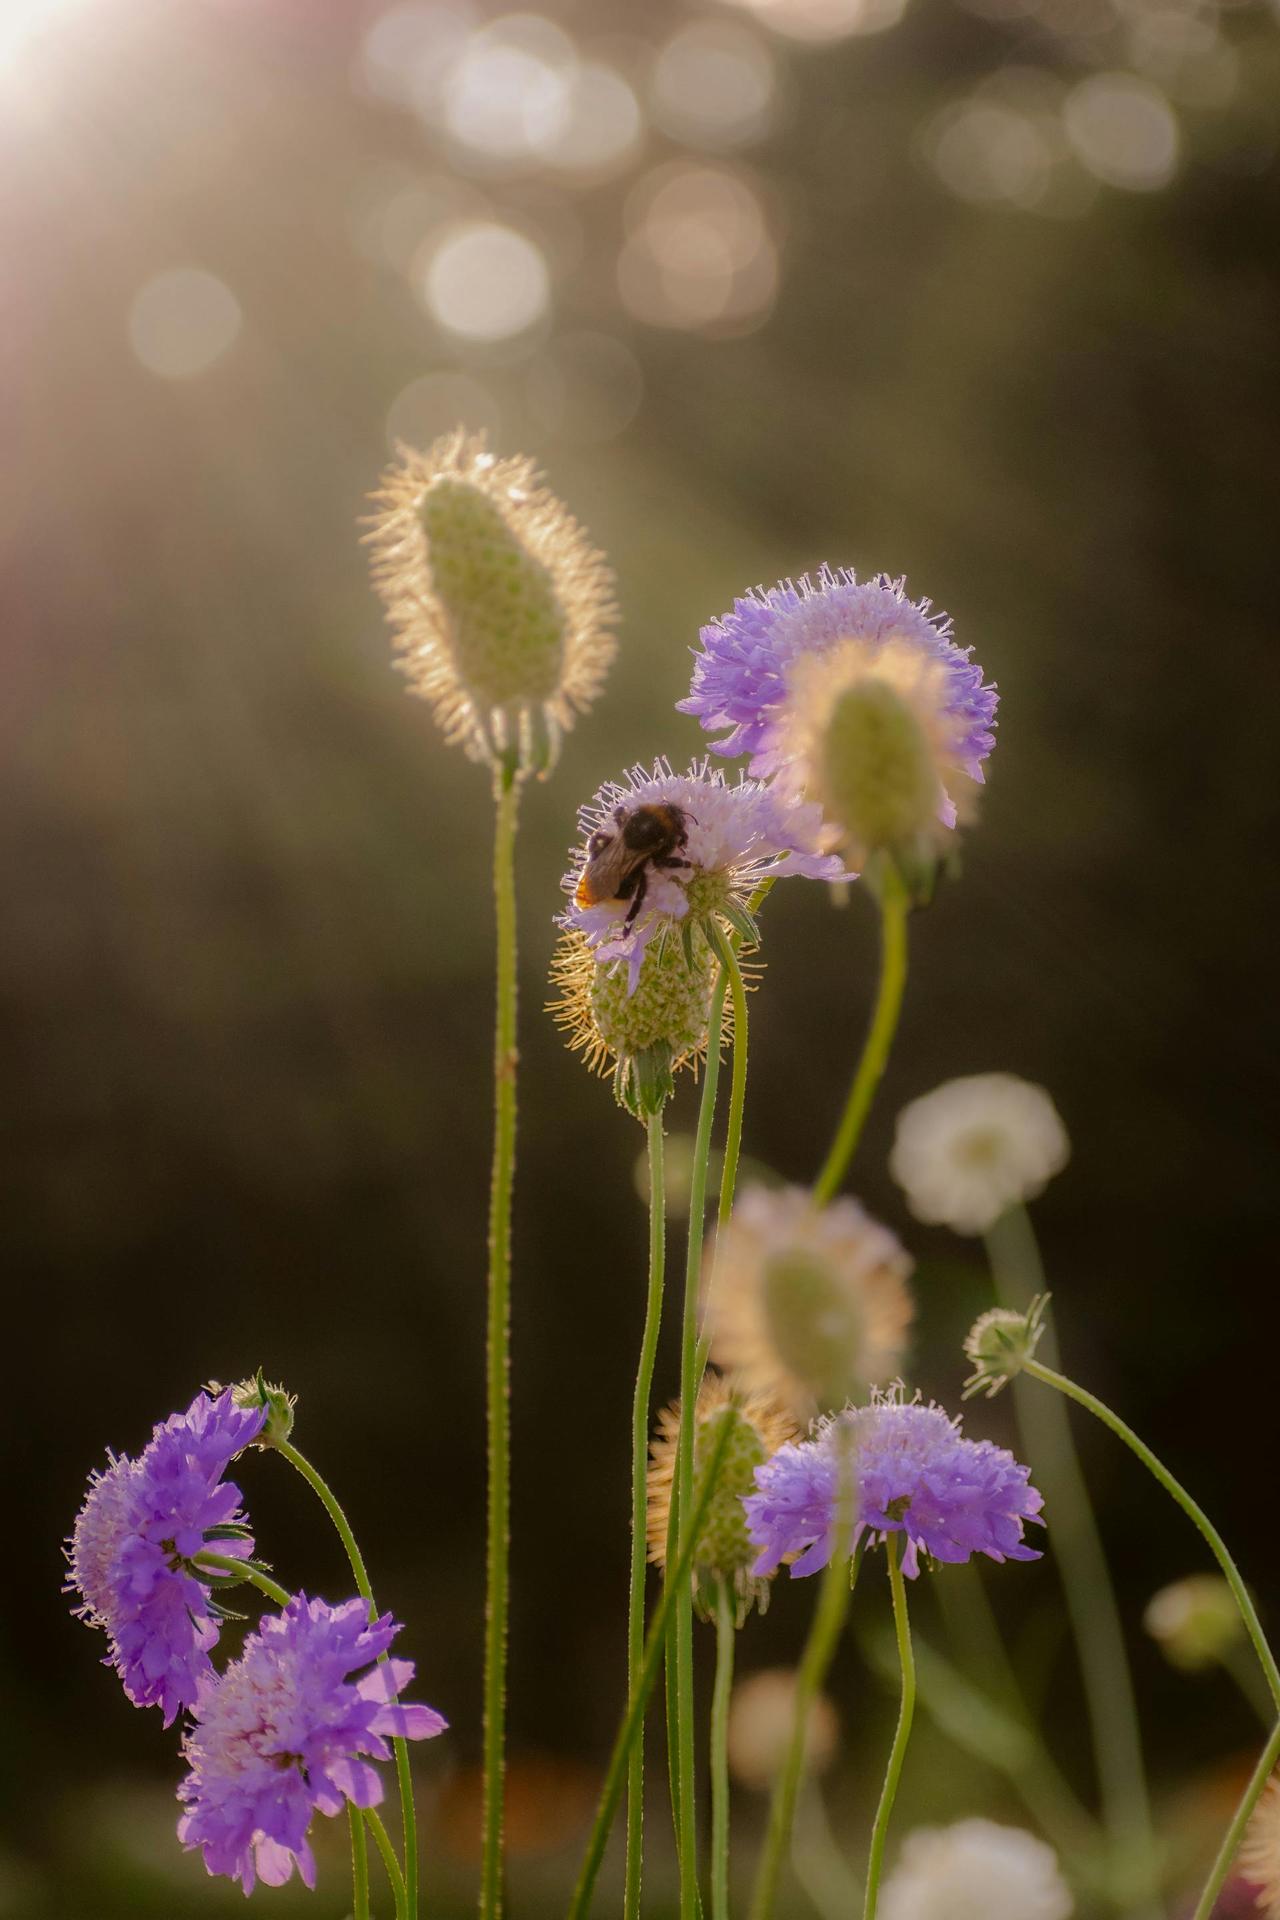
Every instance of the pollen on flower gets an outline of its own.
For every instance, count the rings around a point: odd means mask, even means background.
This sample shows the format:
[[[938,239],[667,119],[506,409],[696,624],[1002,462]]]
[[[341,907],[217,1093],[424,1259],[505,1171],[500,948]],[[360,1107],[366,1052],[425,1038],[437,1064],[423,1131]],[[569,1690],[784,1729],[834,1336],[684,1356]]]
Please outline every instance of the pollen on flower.
[[[714,1360],[758,1389],[776,1394],[798,1418],[804,1421],[896,1376],[915,1307],[907,1283],[913,1264],[895,1236],[849,1197],[818,1210],[806,1190],[750,1188],[743,1191],[708,1263],[705,1314]]]
[[[798,1437],[795,1425],[773,1399],[709,1372],[704,1378],[696,1398],[693,1455],[695,1501],[726,1423],[731,1430],[721,1461],[717,1483],[695,1549],[693,1567],[695,1603],[706,1618],[714,1615],[716,1583],[726,1581],[735,1592],[739,1626],[754,1602],[762,1613],[768,1602],[768,1581],[750,1573],[757,1552],[748,1534],[742,1500],[754,1488],[756,1471],[782,1446]],[[647,1536],[649,1561],[665,1568],[672,1496],[681,1423],[680,1405],[665,1407],[658,1416],[658,1431],[651,1445],[648,1478]]]
[[[559,500],[540,484],[533,462],[523,457],[498,459],[488,452],[483,435],[470,436],[460,429],[434,443],[424,454],[405,447],[383,480],[371,531],[374,582],[384,602],[411,691],[429,700],[448,741],[463,743],[473,758],[546,773],[557,756],[560,735],[598,694],[616,647],[609,630],[616,617],[610,569]]]

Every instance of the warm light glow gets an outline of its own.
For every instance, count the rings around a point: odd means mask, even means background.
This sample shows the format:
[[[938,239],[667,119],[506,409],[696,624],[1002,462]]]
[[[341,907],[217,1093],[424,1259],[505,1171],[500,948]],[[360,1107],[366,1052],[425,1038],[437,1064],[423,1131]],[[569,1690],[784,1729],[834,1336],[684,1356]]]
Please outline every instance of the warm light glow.
[[[760,198],[744,178],[725,169],[673,162],[650,173],[635,187],[626,207],[630,233],[618,263],[618,285],[623,302],[636,317],[653,325],[728,333],[748,332],[767,316],[777,285],[777,254]]]
[[[526,387],[530,407],[545,431],[577,444],[599,444],[617,436],[630,424],[640,406],[643,390],[642,370],[634,354],[621,340],[600,333],[581,331],[559,337],[528,368]]]
[[[65,26],[68,16],[81,7],[86,0],[0,0],[0,71],[21,57],[30,48],[34,48],[50,30]]]
[[[1157,86],[1129,73],[1117,71],[1092,75],[1075,85],[1065,101],[1063,116],[1067,136],[1083,164],[1105,184],[1134,191],[1154,191],[1168,184],[1176,170],[1179,150],[1178,124],[1166,97]]]
[[[680,29],[666,43],[655,62],[651,84],[654,116],[663,130],[679,140],[706,147],[732,147],[757,139],[769,129],[775,88],[774,59],[754,32],[728,21],[697,20]]]
[[[182,268],[165,271],[148,281],[135,297],[128,320],[129,341],[137,358],[149,371],[165,379],[187,379],[205,371],[226,353],[239,333],[242,315],[239,303],[224,282],[203,269]]]
[[[897,24],[904,15],[906,0],[737,0],[737,4],[747,7],[776,32],[797,40],[815,42],[829,41],[853,35],[881,31]]]
[[[545,257],[533,241],[514,229],[493,222],[475,221],[454,228],[445,235],[429,259],[421,286],[422,299],[435,318],[451,332],[477,342],[498,342],[525,332],[544,317],[550,302],[550,279]]]
[[[577,53],[564,30],[538,15],[522,14],[503,17],[472,35],[442,90],[442,118],[447,131],[463,146],[479,154],[510,161],[536,154],[559,139],[569,124]]]
[[[605,178],[630,160],[638,148],[644,129],[639,104],[629,82],[612,67],[596,62],[583,62],[576,70],[569,96],[567,121],[553,139],[544,144],[541,157],[557,170],[586,181]]]
[[[484,432],[495,440],[501,429],[499,408],[489,390],[473,377],[460,371],[440,370],[411,381],[392,401],[386,420],[386,438],[392,451],[400,443],[423,448],[464,421],[470,431]]]

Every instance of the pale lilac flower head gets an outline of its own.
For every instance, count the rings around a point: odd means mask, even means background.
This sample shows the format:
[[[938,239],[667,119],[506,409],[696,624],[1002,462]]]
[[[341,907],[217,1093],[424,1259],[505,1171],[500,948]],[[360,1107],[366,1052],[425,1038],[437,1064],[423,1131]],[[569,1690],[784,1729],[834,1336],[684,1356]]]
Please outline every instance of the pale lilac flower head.
[[[980,1552],[997,1561],[1040,1558],[1023,1539],[1024,1523],[1038,1520],[1043,1499],[1012,1454],[990,1442],[965,1440],[954,1421],[940,1407],[907,1400],[899,1387],[821,1423],[809,1441],[784,1447],[756,1471],[757,1492],[744,1498],[750,1536],[762,1552],[753,1570],[759,1576],[772,1573],[787,1555],[800,1555],[791,1569],[793,1577],[814,1573],[829,1561],[835,1542],[840,1464],[847,1447],[853,1482],[853,1548],[866,1535],[872,1543],[895,1531],[905,1535],[901,1566],[910,1578],[918,1573],[920,1551],[935,1561],[961,1563]]]
[[[290,1879],[295,1865],[308,1888],[315,1884],[315,1861],[307,1837],[313,1813],[337,1815],[347,1802],[361,1809],[379,1804],[384,1787],[373,1762],[391,1758],[387,1738],[426,1739],[442,1732],[447,1722],[430,1707],[397,1700],[415,1671],[410,1661],[381,1658],[400,1629],[389,1614],[371,1622],[364,1601],[355,1598],[335,1608],[299,1593],[279,1615],[267,1615],[220,1679],[209,1673],[202,1680],[183,1754],[191,1769],[177,1791],[185,1807],[177,1832],[185,1847],[201,1849],[207,1870],[238,1880],[247,1896],[258,1879],[276,1886]]]
[[[240,1489],[222,1478],[232,1458],[257,1436],[267,1409],[236,1407],[230,1389],[215,1398],[201,1392],[186,1411],[155,1427],[152,1440],[137,1460],[112,1456],[107,1471],[93,1476],[68,1548],[71,1576],[66,1590],[80,1594],[79,1617],[107,1632],[110,1650],[104,1663],[116,1667],[128,1698],[137,1706],[160,1705],[166,1726],[194,1701],[201,1676],[212,1670],[208,1653],[219,1637],[219,1610],[209,1591],[217,1578],[194,1567],[195,1556],[207,1545],[226,1557],[248,1558],[254,1549],[240,1509]]]
[[[691,694],[677,708],[698,718],[707,732],[728,729],[712,750],[731,758],[748,754],[750,774],[763,779],[779,770],[782,716],[789,697],[788,674],[802,656],[831,654],[849,642],[857,642],[871,664],[888,647],[907,648],[940,669],[945,707],[958,723],[957,764],[977,782],[983,780],[982,763],[993,748],[997,692],[953,638],[949,619],[931,614],[931,602],[907,599],[904,580],[880,575],[859,583],[852,569],[821,567],[816,579],[786,580],[769,590],[757,588],[735,601],[733,610],[701,629],[702,652],[696,655]]]
[[[645,949],[654,936],[683,922],[717,917],[730,926],[762,880],[798,875],[831,881],[847,877],[839,857],[820,849],[821,814],[817,806],[787,799],[756,780],[741,776],[732,784],[705,760],[694,763],[686,774],[675,774],[666,759],[656,759],[651,770],[635,765],[621,782],[606,782],[578,815],[583,844],[575,848],[561,886],[571,899],[560,924],[584,933],[600,962],[626,962],[632,992],[638,980]],[[618,898],[582,907],[575,899],[592,835],[617,832],[617,811],[662,804],[678,807],[684,816],[688,840],[678,854],[688,864],[666,869],[648,865],[644,905],[630,927],[623,929],[630,903]]]

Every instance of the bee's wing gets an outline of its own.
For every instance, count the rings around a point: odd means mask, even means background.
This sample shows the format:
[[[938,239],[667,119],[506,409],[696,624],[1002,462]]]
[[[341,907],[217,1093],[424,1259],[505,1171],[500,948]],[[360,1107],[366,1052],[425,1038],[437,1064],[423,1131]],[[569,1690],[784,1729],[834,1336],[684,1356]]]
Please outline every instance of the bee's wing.
[[[628,848],[620,833],[604,848],[586,861],[575,893],[576,905],[586,907],[622,897],[621,890],[628,876],[646,857],[645,851]]]

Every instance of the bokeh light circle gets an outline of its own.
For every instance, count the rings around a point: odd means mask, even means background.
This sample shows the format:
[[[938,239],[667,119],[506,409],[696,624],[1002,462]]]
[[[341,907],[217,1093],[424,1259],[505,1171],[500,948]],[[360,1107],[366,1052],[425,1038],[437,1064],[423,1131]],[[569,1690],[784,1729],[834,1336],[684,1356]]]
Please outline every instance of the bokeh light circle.
[[[1084,166],[1106,184],[1131,191],[1155,191],[1167,185],[1176,171],[1179,154],[1178,122],[1165,94],[1155,84],[1126,71],[1096,73],[1080,81],[1068,94],[1062,111],[1067,138]]]
[[[149,371],[165,379],[186,379],[206,371],[228,351],[240,331],[242,316],[240,304],[226,283],[203,269],[186,267],[166,270],[148,281],[135,296],[128,319],[128,337],[136,358]]]
[[[738,23],[713,19],[692,21],[675,32],[658,53],[651,76],[651,107],[656,124],[672,137],[692,145],[716,149],[744,145],[769,131],[777,81],[773,57],[757,35]]]
[[[431,252],[420,284],[421,297],[434,318],[450,332],[476,342],[499,342],[526,332],[544,318],[550,303],[550,277],[545,257],[535,243],[519,231],[492,221],[473,221],[450,228]]]
[[[500,433],[501,421],[499,406],[487,387],[469,374],[454,370],[435,370],[408,383],[393,400],[386,416],[386,437],[390,448],[401,442],[422,448],[462,423],[471,431],[486,431],[494,439]]]

